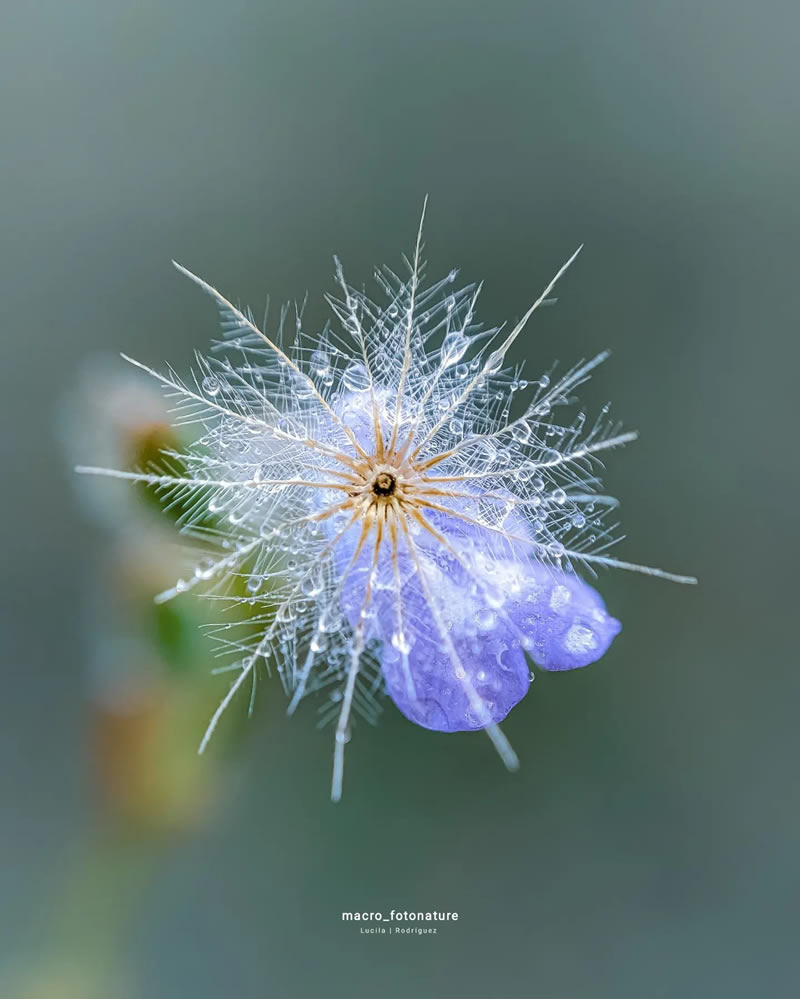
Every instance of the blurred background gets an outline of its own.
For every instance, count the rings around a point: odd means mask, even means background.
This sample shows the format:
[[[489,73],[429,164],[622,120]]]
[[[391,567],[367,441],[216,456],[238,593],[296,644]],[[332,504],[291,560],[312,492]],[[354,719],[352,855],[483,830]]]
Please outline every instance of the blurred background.
[[[797,3],[728,0],[421,2],[31,2],[6,1],[0,12],[0,327],[2,339],[2,723],[0,727],[0,995],[18,997],[409,996],[526,993],[560,997],[794,996],[798,993],[797,589],[797,392],[800,237]],[[624,557],[701,577],[697,588],[606,572],[599,588],[625,629],[600,664],[572,674],[541,675],[505,727],[524,765],[507,775],[483,736],[442,736],[411,726],[389,703],[379,728],[360,725],[349,748],[343,804],[328,802],[332,732],[315,730],[313,707],[288,720],[278,684],[262,684],[253,722],[237,702],[211,753],[198,766],[193,752],[227,678],[209,677],[191,601],[166,620],[142,609],[172,569],[158,528],[132,544],[124,490],[101,511],[69,472],[75,461],[100,462],[124,444],[141,402],[116,352],[183,370],[217,331],[214,307],[169,266],[173,256],[252,308],[310,293],[309,324],[323,321],[335,251],[355,284],[411,247],[426,192],[429,275],[460,266],[465,280],[486,280],[480,315],[487,323],[517,318],[579,242],[587,248],[516,348],[533,373],[610,347],[614,355],[583,393],[641,431],[640,443],[609,458],[608,488],[623,499]],[[434,936],[368,937],[341,920],[342,909],[457,910],[461,919]],[[168,433],[156,419],[143,445]]]

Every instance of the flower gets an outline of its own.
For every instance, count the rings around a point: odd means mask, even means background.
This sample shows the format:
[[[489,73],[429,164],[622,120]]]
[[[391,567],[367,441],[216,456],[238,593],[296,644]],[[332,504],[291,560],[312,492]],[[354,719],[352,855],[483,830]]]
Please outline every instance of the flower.
[[[214,715],[199,748],[202,753],[224,710],[248,679],[254,691],[259,661],[275,667],[290,699],[290,713],[309,692],[327,688],[320,719],[336,718],[332,798],[341,797],[344,754],[354,711],[374,721],[384,690],[410,721],[439,731],[485,729],[510,770],[519,763],[498,724],[526,693],[531,679],[525,654],[546,670],[579,668],[602,657],[620,628],[596,591],[575,572],[611,565],[688,583],[694,579],[620,561],[607,553],[616,529],[604,521],[617,502],[600,492],[598,454],[635,439],[602,414],[590,424],[582,411],[558,419],[573,403],[572,393],[608,355],[604,352],[565,371],[528,381],[505,361],[509,350],[577,255],[571,257],[512,329],[484,329],[474,321],[479,286],[455,287],[456,271],[431,285],[423,285],[421,225],[406,278],[385,267],[375,272],[382,305],[348,284],[336,260],[339,296],[327,298],[338,323],[310,336],[302,329],[302,310],[295,311],[295,336],[287,343],[288,309],[272,335],[203,280],[176,265],[217,302],[225,334],[210,359],[199,355],[189,381],[130,362],[154,375],[174,400],[177,424],[198,424],[200,435],[187,452],[164,453],[162,468],[125,472],[91,467],[78,470],[149,483],[161,491],[164,503],[180,506],[183,534],[205,549],[192,574],[156,599],[165,600],[199,586],[222,603],[248,601],[254,608],[244,630],[225,623],[215,633],[222,649],[235,654],[233,682]]]

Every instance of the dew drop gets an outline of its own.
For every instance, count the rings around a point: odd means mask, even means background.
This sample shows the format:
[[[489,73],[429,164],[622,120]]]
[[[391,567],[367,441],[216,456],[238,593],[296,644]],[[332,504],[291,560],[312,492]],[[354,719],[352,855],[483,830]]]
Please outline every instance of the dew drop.
[[[455,330],[446,335],[443,342],[441,354],[441,361],[442,367],[448,367],[459,362],[464,355],[469,345],[469,338],[460,330]]]
[[[295,381],[295,396],[299,399],[308,399],[313,397],[316,393],[316,389],[313,380],[303,372],[295,373],[294,383]]]
[[[330,368],[330,356],[323,350],[319,349],[314,351],[311,357],[311,365],[314,372],[320,376],[325,376],[328,372]]]
[[[195,575],[198,579],[207,580],[213,576],[214,564],[213,559],[207,558],[200,561],[195,568]]]
[[[479,630],[488,631],[492,629],[496,623],[496,616],[493,610],[487,606],[479,610],[475,616],[475,622]]]
[[[320,633],[315,634],[310,643],[310,649],[316,654],[322,652],[326,649],[328,642],[327,637]],[[339,699],[342,693],[338,692],[333,692],[339,694]]]
[[[525,443],[530,440],[531,432],[531,426],[523,419],[521,419],[512,426],[511,434],[515,440],[521,443]]]
[[[500,371],[503,365],[504,359],[504,353],[500,350],[495,350],[487,356],[484,367],[484,371],[488,374],[494,374]]]
[[[219,394],[221,387],[220,380],[211,374],[203,379],[202,384],[202,388],[205,393],[210,396],[213,397]]]
[[[345,387],[352,391],[364,391],[369,388],[369,374],[364,364],[359,362],[352,362],[345,370],[343,376],[343,380]]]
[[[393,647],[403,654],[408,654],[411,648],[411,644],[407,635],[401,631],[395,631],[391,637],[391,643]]]

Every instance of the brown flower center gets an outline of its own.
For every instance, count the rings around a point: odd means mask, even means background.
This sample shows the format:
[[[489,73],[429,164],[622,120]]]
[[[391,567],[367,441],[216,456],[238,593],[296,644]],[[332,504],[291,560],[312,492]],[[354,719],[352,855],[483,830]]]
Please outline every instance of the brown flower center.
[[[393,495],[395,491],[397,482],[395,476],[385,470],[376,476],[372,484],[372,491],[376,496],[385,497],[389,497]]]

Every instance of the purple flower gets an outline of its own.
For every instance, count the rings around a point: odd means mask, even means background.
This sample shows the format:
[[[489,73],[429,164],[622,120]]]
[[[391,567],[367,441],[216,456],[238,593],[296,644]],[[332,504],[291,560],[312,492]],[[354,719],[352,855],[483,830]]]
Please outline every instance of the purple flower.
[[[594,423],[573,407],[574,391],[607,356],[604,352],[551,379],[552,372],[530,381],[505,357],[575,254],[513,328],[487,330],[475,323],[476,287],[454,288],[455,271],[428,287],[422,286],[421,227],[406,278],[386,268],[376,271],[382,304],[346,283],[337,260],[338,298],[328,298],[340,328],[307,335],[297,315],[295,342],[258,328],[252,318],[207,284],[179,267],[216,301],[222,317],[227,355],[199,359],[190,380],[147,369],[171,395],[179,423],[200,428],[189,454],[165,455],[164,468],[133,472],[88,468],[84,471],[147,482],[163,490],[165,501],[184,508],[183,529],[205,551],[190,575],[156,598],[165,600],[198,587],[221,600],[254,608],[238,632],[229,619],[219,626],[218,639],[234,655],[233,682],[209,724],[200,748],[204,749],[221,715],[248,679],[254,687],[259,663],[275,668],[290,699],[290,713],[312,691],[322,699],[321,717],[336,721],[332,798],[341,796],[344,755],[354,713],[374,721],[384,691],[412,722],[441,732],[484,729],[511,770],[518,759],[497,725],[529,690],[528,656],[545,670],[578,669],[602,657],[620,628],[596,591],[576,574],[611,565],[689,583],[695,580],[621,561],[607,553],[616,538],[605,517],[617,502],[601,492],[599,454],[636,438],[608,419],[606,409]]]
[[[418,539],[419,566],[415,566],[407,552],[397,552],[401,582],[399,603],[393,586],[374,593],[369,635],[380,642],[379,657],[387,691],[404,716],[423,727],[446,732],[481,729],[501,721],[529,690],[530,674],[525,652],[543,669],[561,671],[586,666],[603,656],[622,625],[607,613],[599,593],[573,573],[535,560],[525,550],[483,535],[480,529],[441,511],[428,516],[437,533],[453,548],[451,553],[432,537]],[[351,628],[356,626],[370,571],[370,555],[362,551],[348,572],[341,603]],[[337,562],[342,574],[352,559],[358,536],[353,531],[338,549]],[[511,515],[505,529],[523,537],[527,529],[524,519]],[[379,561],[377,579],[391,576],[390,551]],[[453,646],[444,643],[432,603],[440,601],[440,616]],[[409,621],[404,642],[398,638],[398,622],[404,616]]]

